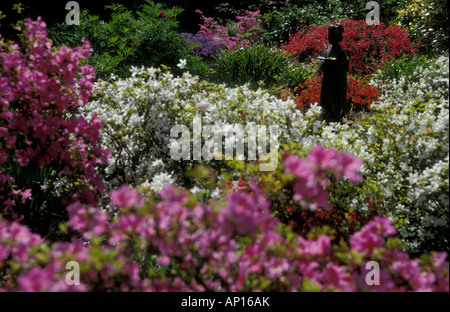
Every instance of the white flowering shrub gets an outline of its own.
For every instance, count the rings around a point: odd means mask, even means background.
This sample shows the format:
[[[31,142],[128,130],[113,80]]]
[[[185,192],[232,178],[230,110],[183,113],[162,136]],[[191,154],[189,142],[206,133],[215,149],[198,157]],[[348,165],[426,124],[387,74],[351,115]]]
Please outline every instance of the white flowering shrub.
[[[405,83],[405,76],[398,81],[387,81],[382,88],[382,98],[371,108],[378,113],[367,120],[369,126],[367,135],[368,145],[379,153],[374,162],[367,162],[371,167],[372,174],[377,176],[377,186],[385,196],[386,208],[399,227],[399,231],[414,249],[420,245],[428,250],[439,248],[448,248],[449,179],[449,56],[441,56],[424,67],[419,66],[414,73],[410,83]]]
[[[149,187],[156,192],[171,181],[185,186],[184,172],[198,163],[208,163],[211,167],[220,168],[226,166],[226,161],[218,160],[206,161],[172,160],[170,152],[170,129],[176,125],[186,125],[189,129],[193,138],[192,123],[194,116],[201,117],[202,126],[212,125],[218,130],[228,129],[232,125],[240,125],[244,128],[249,125],[266,125],[269,137],[269,125],[277,125],[281,142],[287,142],[292,137],[303,137],[305,129],[320,128],[320,122],[315,118],[321,111],[316,105],[305,119],[299,111],[294,109],[294,102],[280,100],[261,90],[252,91],[246,86],[235,88],[227,88],[223,85],[216,85],[200,81],[198,77],[185,73],[179,78],[163,70],[151,68],[132,68],[132,76],[127,79],[119,79],[113,76],[109,81],[100,81],[95,84],[91,102],[83,108],[83,114],[88,115],[94,113],[103,121],[103,128],[101,138],[105,146],[109,147],[112,156],[104,172],[105,178],[110,187],[116,187],[125,183],[136,185],[147,182]]]
[[[381,196],[380,206],[395,222],[408,248],[412,250],[448,250],[449,180],[449,63],[448,56],[441,56],[424,67],[419,66],[413,74],[414,78],[408,80],[412,83],[406,83],[406,76],[398,80],[381,82],[374,80],[383,91],[379,101],[372,105],[372,113],[351,128],[346,125],[335,126],[333,132],[329,127],[317,134],[323,144],[348,150],[365,161],[364,172],[366,192],[360,191],[363,196],[355,195],[350,203],[360,209],[367,209],[368,205],[363,198],[370,189]]]
[[[303,155],[317,144],[350,152],[364,161],[362,172],[365,178],[361,183],[353,184],[341,180],[330,199],[335,206],[368,213],[374,206],[381,213],[388,214],[396,224],[408,250],[448,250],[448,197],[449,145],[448,57],[441,57],[424,68],[417,68],[412,84],[405,83],[405,79],[385,82],[373,81],[383,91],[380,100],[372,105],[372,111],[359,121],[352,124],[333,124],[323,127],[319,117],[321,108],[314,104],[304,115],[294,108],[293,101],[280,100],[261,90],[251,91],[246,86],[234,88],[206,83],[186,72],[180,78],[162,70],[150,68],[133,68],[131,77],[124,80],[113,78],[109,81],[98,82],[94,88],[93,99],[84,109],[84,114],[96,113],[103,121],[102,140],[113,155],[105,169],[106,180],[111,188],[127,183],[158,192],[166,184],[174,183],[192,189],[196,194],[204,190],[186,180],[185,175],[187,170],[201,163],[217,169],[227,167],[227,161],[172,160],[170,156],[170,129],[177,124],[185,125],[192,131],[193,116],[202,116],[202,125],[214,125],[220,128],[226,128],[226,124],[239,124],[244,127],[249,124],[279,126],[279,145]],[[243,166],[235,166],[235,178],[241,176]],[[214,198],[220,197],[219,189],[215,188],[210,194]]]

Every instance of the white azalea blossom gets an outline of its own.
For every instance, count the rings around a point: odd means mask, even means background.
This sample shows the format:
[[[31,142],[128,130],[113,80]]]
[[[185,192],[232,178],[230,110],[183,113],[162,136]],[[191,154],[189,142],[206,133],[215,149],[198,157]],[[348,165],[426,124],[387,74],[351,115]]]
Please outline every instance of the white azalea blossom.
[[[164,172],[156,175],[155,176],[150,184],[150,189],[157,193],[161,192],[164,188],[166,186],[174,183],[175,181],[171,174],[169,174]]]
[[[185,69],[185,68],[187,64],[187,63],[186,59],[181,59],[177,65],[180,69]]]

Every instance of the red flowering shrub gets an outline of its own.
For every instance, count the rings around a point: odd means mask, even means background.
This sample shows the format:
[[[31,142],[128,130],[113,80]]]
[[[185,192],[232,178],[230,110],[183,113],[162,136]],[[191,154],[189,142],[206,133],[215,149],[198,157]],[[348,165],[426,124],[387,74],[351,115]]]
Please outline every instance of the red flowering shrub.
[[[84,106],[90,96],[95,75],[92,67],[81,64],[80,59],[87,59],[91,51],[89,42],[83,40],[83,46],[72,49],[65,46],[55,49],[47,38],[45,24],[39,17],[37,21],[28,20],[25,24],[26,28],[25,33],[26,42],[24,48],[15,43],[0,45],[0,205],[4,214],[43,217],[46,204],[52,214],[63,215],[64,205],[72,200],[96,205],[98,193],[105,190],[102,177],[97,173],[96,166],[107,160],[108,151],[98,144],[101,121],[95,115],[88,121],[75,115],[77,108]],[[59,204],[41,196],[47,187],[60,193]],[[31,210],[32,205],[38,212]],[[35,220],[37,224],[43,220]],[[32,221],[26,218],[26,222]]]
[[[347,81],[347,96],[348,104],[347,109],[351,108],[356,111],[370,108],[371,104],[379,98],[379,93],[376,87],[366,83],[366,79],[359,80],[352,76],[348,76]],[[295,101],[297,108],[306,111],[309,107],[312,104],[320,101],[321,85],[321,79],[318,73],[307,79],[304,83],[299,84],[293,91],[299,94]],[[343,108],[345,113],[346,108]]]
[[[364,109],[370,109],[371,104],[379,98],[379,93],[376,87],[367,83],[365,77],[361,81],[352,76],[348,76],[347,85],[347,93],[348,105],[357,111]]]
[[[295,101],[297,109],[301,109],[303,111],[307,110],[311,104],[315,103],[319,103],[320,99],[321,87],[321,78],[318,73],[308,78],[304,83],[300,83],[298,87],[294,88],[294,93],[298,94],[298,95]]]
[[[345,30],[342,46],[345,49],[350,60],[350,72],[354,74],[362,74],[364,75],[372,73],[372,66],[376,67],[390,56],[395,58],[407,53],[415,54],[415,50],[412,46],[406,30],[395,25],[386,26],[383,22],[376,26],[367,25],[364,20],[359,21],[348,19],[340,21]],[[289,42],[281,47],[283,49],[290,53],[297,54],[301,61],[305,60],[315,58],[324,53],[329,45],[328,38],[328,24],[317,26],[313,26],[309,30],[304,28],[290,38]]]

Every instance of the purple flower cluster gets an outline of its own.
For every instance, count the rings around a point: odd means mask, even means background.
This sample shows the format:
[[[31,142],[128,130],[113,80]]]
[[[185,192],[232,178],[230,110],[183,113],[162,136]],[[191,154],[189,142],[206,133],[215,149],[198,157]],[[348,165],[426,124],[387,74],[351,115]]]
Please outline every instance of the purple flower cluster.
[[[194,12],[201,14],[203,22],[200,26],[199,34],[205,37],[225,45],[233,50],[237,47],[243,47],[249,45],[251,41],[256,41],[261,33],[257,29],[261,23],[259,16],[259,11],[252,12],[247,10],[246,12],[246,16],[238,16],[235,18],[239,21],[233,26],[236,27],[236,32],[233,37],[230,35],[227,27],[219,24],[214,18],[204,16],[202,11],[198,10]]]
[[[43,239],[39,235],[31,233],[27,227],[23,226],[16,222],[14,222],[11,224],[5,220],[0,220],[0,241],[4,244],[0,244],[0,260],[4,260],[10,253],[19,264],[25,264],[29,259],[31,257],[29,249],[43,242]],[[4,242],[14,242],[14,244],[7,244]]]
[[[216,54],[220,49],[225,49],[226,45],[223,41],[219,41],[215,40],[213,36],[206,36],[202,34],[198,33],[194,35],[189,33],[181,33],[180,35],[182,38],[187,40],[189,45],[197,45],[192,49],[191,54],[206,57]]]

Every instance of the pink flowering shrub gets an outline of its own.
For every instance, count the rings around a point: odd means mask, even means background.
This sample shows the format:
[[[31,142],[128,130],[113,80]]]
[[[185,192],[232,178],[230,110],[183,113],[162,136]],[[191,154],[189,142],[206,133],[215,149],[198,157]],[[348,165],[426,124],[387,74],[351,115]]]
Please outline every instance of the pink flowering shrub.
[[[347,177],[351,182],[359,182],[362,178],[358,171],[362,165],[362,161],[354,158],[352,154],[348,153],[343,154],[333,149],[323,149],[322,145],[318,145],[310,151],[307,159],[302,159],[296,156],[290,156],[286,159],[285,166],[286,173],[293,173],[297,179],[294,186],[294,194],[293,199],[299,201],[302,206],[314,211],[319,208],[327,209],[331,208],[328,198],[328,193],[326,188],[330,181],[326,174],[331,174],[337,178]]]
[[[395,248],[395,241],[392,237],[396,232],[388,217],[376,217],[363,228],[351,236],[348,242],[334,242],[329,235],[319,234],[305,237],[294,234],[291,229],[272,216],[267,195],[254,184],[248,190],[230,192],[223,201],[200,202],[185,190],[169,185],[160,194],[160,200],[156,201],[126,186],[110,192],[111,201],[118,211],[113,216],[89,204],[72,203],[69,207],[69,226],[83,236],[70,242],[49,244],[15,221],[0,221],[0,290],[47,291],[98,291],[113,290],[130,291],[322,291],[448,291],[448,264],[445,253],[436,253],[416,259]],[[316,146],[305,161],[292,155],[285,164],[285,170],[290,170],[302,184],[304,175],[298,171],[300,167],[314,175],[313,182],[323,180],[325,172],[354,181],[361,179],[357,171],[362,163],[350,155]],[[367,286],[366,277],[369,272],[365,264],[374,260],[380,265],[380,285]],[[68,261],[78,261],[80,269],[79,285],[68,285],[66,281],[68,270],[64,268]],[[296,192],[305,198],[307,189],[300,188]]]
[[[221,25],[211,17],[204,16],[202,11],[197,10],[194,12],[201,14],[201,18],[204,22],[200,26],[199,34],[215,42],[222,43],[233,50],[237,47],[243,47],[259,39],[260,31],[259,27],[262,21],[259,18],[259,10],[254,12],[246,10],[246,16],[236,16],[237,22],[227,26]]]
[[[21,225],[15,221],[1,220],[0,225],[0,291],[22,291],[26,292],[49,291],[104,291],[108,290],[117,291],[127,291],[139,288],[138,265],[127,258],[116,249],[93,242],[88,244],[75,240],[69,243],[65,242],[58,242],[51,245],[36,234],[32,234],[26,226]],[[79,263],[82,274],[82,279],[78,285],[72,285],[68,282],[66,265],[70,261],[75,261]]]
[[[380,205],[384,198],[380,195],[361,191],[367,181],[363,180],[359,171],[362,167],[362,161],[347,152],[340,152],[331,148],[326,149],[319,144],[306,153],[300,151],[292,144],[290,147],[284,147],[280,154],[279,161],[284,163],[284,167],[278,166],[275,171],[267,174],[259,171],[256,164],[249,163],[243,168],[236,168],[240,174],[237,181],[227,181],[224,187],[230,191],[238,190],[243,191],[248,190],[253,180],[258,180],[258,185],[271,201],[271,212],[283,223],[290,226],[293,231],[302,236],[307,237],[310,232],[328,234],[333,237],[333,242],[348,241],[349,237],[360,229],[381,212]],[[355,192],[359,192],[358,196],[364,196],[367,207],[361,208],[352,203]]]
[[[99,144],[100,119],[93,115],[90,121],[76,114],[77,108],[85,105],[90,96],[95,75],[92,66],[83,65],[83,59],[87,59],[92,50],[88,41],[83,40],[83,46],[72,49],[65,46],[55,48],[47,38],[44,22],[39,17],[37,21],[27,20],[25,26],[24,37],[27,41],[22,46],[16,43],[1,43],[0,48],[0,204],[3,213],[12,216],[25,215],[25,222],[34,223],[29,217],[38,209],[42,211],[41,206],[46,204],[53,214],[63,213],[55,208],[75,201],[97,205],[98,194],[104,192],[103,178],[97,173],[96,166],[106,161],[109,152]],[[61,194],[55,201],[40,197],[46,187]]]

